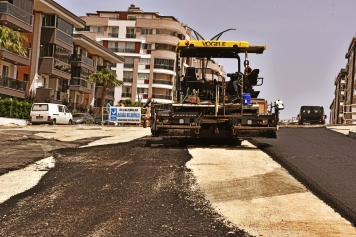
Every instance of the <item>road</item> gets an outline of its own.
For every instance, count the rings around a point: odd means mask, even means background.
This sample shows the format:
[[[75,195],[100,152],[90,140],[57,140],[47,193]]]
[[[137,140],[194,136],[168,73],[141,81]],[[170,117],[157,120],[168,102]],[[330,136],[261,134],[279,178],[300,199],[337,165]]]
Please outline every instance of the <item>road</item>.
[[[3,173],[25,167],[30,163],[52,155],[55,162],[54,167],[46,169],[37,185],[12,197],[0,205],[0,236],[79,236],[254,236],[356,236],[356,230],[349,222],[307,189],[306,183],[300,183],[272,158],[252,144],[246,142],[240,147],[156,146],[148,147],[144,145],[150,131],[137,128],[118,128],[79,126],[48,126],[39,126],[34,128],[0,131],[2,147],[9,147],[6,154],[12,155],[0,156]],[[281,130],[279,140],[255,140],[254,144],[269,153],[273,153],[272,148],[276,148],[274,156],[284,157],[285,149],[295,151],[291,147],[295,146],[295,140],[290,139],[281,144],[282,139],[299,130]],[[29,147],[25,155],[15,150],[16,146],[24,148],[24,143],[30,144],[37,152],[33,157]],[[302,130],[299,135],[306,133],[309,138],[316,130]],[[341,135],[337,139],[349,139],[345,136]],[[43,167],[36,172],[44,172]],[[324,137],[323,133],[318,135]]]

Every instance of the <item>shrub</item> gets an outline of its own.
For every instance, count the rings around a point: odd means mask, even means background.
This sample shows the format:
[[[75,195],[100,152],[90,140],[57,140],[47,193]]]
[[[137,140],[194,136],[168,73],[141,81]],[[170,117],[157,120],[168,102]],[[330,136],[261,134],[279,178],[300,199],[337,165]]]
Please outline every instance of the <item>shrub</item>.
[[[31,109],[32,103],[28,103],[27,101],[18,101],[16,98],[12,100],[8,99],[10,98],[6,98],[2,100],[0,100],[0,117],[16,118],[23,119],[28,119],[30,115],[30,111]]]

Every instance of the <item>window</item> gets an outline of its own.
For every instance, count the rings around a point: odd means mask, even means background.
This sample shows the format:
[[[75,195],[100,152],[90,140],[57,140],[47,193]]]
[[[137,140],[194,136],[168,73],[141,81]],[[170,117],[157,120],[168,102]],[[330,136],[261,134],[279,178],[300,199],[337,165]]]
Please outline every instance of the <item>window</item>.
[[[142,35],[153,34],[153,30],[151,29],[141,29],[141,33]]]
[[[125,52],[128,53],[134,53],[135,51],[135,43],[126,43],[125,46]]]
[[[148,88],[137,88],[137,93],[140,94],[148,94]]]
[[[103,35],[104,31],[104,27],[93,27],[93,32],[100,33],[102,33]]]
[[[148,73],[138,73],[138,78],[141,79],[149,79],[150,74]]]
[[[155,58],[154,61],[154,68],[163,69],[172,70],[173,72],[174,68],[174,60],[170,59]]]
[[[124,68],[134,68],[134,59],[129,57],[126,57],[124,60]]]
[[[135,29],[133,28],[127,28],[126,33],[126,38],[136,38]]]
[[[123,74],[123,78],[133,78],[133,72],[124,71]]]
[[[150,63],[151,59],[149,58],[140,58],[139,60],[139,64],[142,65],[150,65]]]
[[[9,69],[9,67],[4,65],[3,64],[2,75],[3,78],[8,77]]]
[[[25,74],[25,72],[23,76],[23,81],[28,82],[29,78],[29,74]]]
[[[152,46],[152,44],[141,44],[141,49],[144,49],[151,50]]]

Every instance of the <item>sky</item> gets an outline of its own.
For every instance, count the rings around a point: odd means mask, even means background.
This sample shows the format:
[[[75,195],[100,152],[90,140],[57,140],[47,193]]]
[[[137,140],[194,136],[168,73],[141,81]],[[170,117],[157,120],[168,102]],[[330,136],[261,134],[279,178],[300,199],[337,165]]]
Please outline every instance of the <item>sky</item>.
[[[318,105],[324,107],[328,120],[330,116],[329,107],[333,100],[335,87],[334,81],[341,69],[346,67],[347,60],[345,56],[352,40],[356,35],[355,26],[355,18],[356,0],[254,0],[244,1],[222,0],[216,1],[188,0],[173,1],[167,0],[133,0],[129,1],[121,0],[55,0],[61,5],[78,16],[84,16],[88,13],[94,13],[98,11],[127,11],[128,7],[132,4],[147,12],[158,12],[166,16],[173,16],[196,31],[206,39],[210,39],[217,34],[229,28],[235,28],[236,30],[225,32],[219,40],[246,41],[254,45],[266,45],[267,48],[263,54],[249,56],[250,66],[261,70],[259,75],[265,79],[263,85],[254,89],[261,91],[259,97],[265,99],[270,103],[278,99],[284,101],[285,109],[280,112],[280,119],[289,119],[296,117],[301,105]],[[236,72],[236,61],[231,59],[218,59],[214,61],[222,64],[225,68],[226,73]]]

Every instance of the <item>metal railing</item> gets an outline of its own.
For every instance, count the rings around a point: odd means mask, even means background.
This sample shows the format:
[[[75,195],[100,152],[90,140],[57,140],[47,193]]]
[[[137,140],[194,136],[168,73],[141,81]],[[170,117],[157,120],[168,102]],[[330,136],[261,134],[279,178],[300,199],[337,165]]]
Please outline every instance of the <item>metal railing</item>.
[[[57,39],[71,46],[73,45],[73,39],[71,35],[69,35],[58,29],[56,29],[56,39]]]
[[[132,93],[131,93],[125,92],[127,93],[123,92],[122,93],[122,97],[131,97]]]
[[[172,100],[172,96],[168,95],[156,94],[152,94],[152,97],[158,99],[163,99]]]
[[[108,33],[108,35],[109,37],[118,38],[118,33]]]
[[[12,16],[29,25],[33,25],[32,24],[33,15],[14,5],[7,2],[0,2],[0,13],[6,13]]]
[[[153,79],[153,83],[157,84],[172,85],[173,84],[172,81],[165,80],[161,79]]]
[[[23,81],[20,81],[13,78],[7,77],[0,77],[0,86],[16,90],[25,92],[24,91],[26,90],[27,82]]]
[[[126,38],[136,38],[136,34],[132,33],[127,33],[126,36]]]
[[[92,88],[87,86],[89,85],[87,84],[91,85],[88,81],[80,79],[73,79],[73,77],[70,81],[70,85],[76,86],[80,86],[90,89]]]
[[[134,64],[128,64],[124,63],[124,68],[134,68]]]
[[[154,64],[154,68],[157,69],[164,69],[173,71],[174,70],[174,66],[170,65],[160,64]]]
[[[89,66],[94,67],[94,60],[91,59],[83,55],[72,55],[71,60],[73,62],[81,62]]]
[[[127,82],[132,83],[133,82],[133,78],[123,78],[123,82]]]
[[[72,73],[71,72],[71,65],[69,64],[67,64],[61,61],[54,58],[54,66],[53,64],[54,69],[56,69],[68,74]]]

